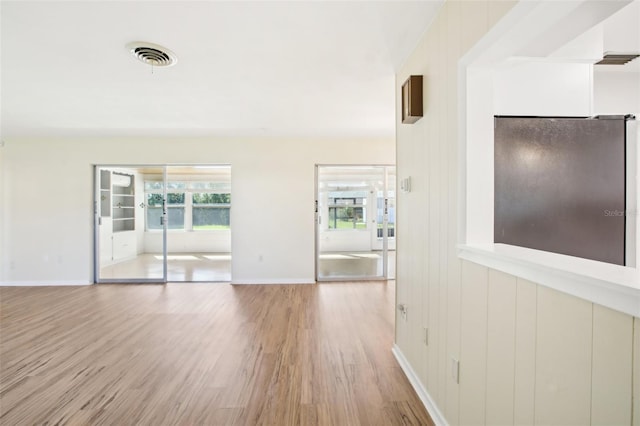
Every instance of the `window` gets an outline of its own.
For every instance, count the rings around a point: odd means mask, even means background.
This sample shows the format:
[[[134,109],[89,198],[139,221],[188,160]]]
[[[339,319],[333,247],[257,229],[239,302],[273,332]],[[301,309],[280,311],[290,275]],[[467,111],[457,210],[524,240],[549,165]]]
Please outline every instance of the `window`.
[[[162,194],[152,193],[146,193],[147,204],[146,207],[146,229],[162,229],[161,216],[162,218]]]
[[[185,193],[167,193],[167,200],[168,229],[185,229]],[[146,225],[147,229],[162,229],[161,217],[162,217],[162,193],[146,193],[147,203]]]
[[[226,193],[222,194],[218,193],[192,193],[192,230],[219,230],[230,229],[230,194]]]
[[[229,183],[207,182],[167,182],[167,201],[168,229],[194,231],[219,230],[230,230],[230,202],[231,196]],[[145,185],[146,201],[146,230],[161,230],[163,182],[159,181],[146,181]]]
[[[168,225],[168,229],[185,229],[185,193],[176,193],[168,192],[167,195],[167,205]]]
[[[328,208],[329,223],[328,226],[329,229],[342,230],[352,229],[363,230],[367,229],[366,214],[366,192],[332,192],[329,193]]]

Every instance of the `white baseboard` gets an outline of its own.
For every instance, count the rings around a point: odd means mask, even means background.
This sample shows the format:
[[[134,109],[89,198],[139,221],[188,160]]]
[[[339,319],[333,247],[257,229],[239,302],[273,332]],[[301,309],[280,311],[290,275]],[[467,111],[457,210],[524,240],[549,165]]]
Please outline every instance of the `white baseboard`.
[[[435,402],[431,397],[413,369],[398,346],[394,344],[392,351],[397,361],[413,387],[435,424],[439,426],[447,426],[448,424],[444,416],[437,406]]]
[[[316,282],[315,280],[303,279],[248,279],[245,280],[242,279],[238,280],[232,280],[231,284],[236,285],[246,285],[279,284],[315,284]]]
[[[92,285],[93,283],[89,281],[80,280],[50,281],[42,280],[44,281],[0,281],[0,286],[79,286]]]

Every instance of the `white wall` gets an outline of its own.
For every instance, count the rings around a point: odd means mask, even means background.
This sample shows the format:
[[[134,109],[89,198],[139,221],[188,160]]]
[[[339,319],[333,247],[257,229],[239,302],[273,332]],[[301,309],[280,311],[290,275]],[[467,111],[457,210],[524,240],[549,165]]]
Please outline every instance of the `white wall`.
[[[342,230],[325,232],[320,234],[320,251],[323,252],[370,251],[379,251],[383,249],[383,244],[382,239],[377,239],[377,229],[367,231],[363,231],[359,230],[347,231]],[[388,250],[396,250],[396,238],[388,238]]]
[[[334,252],[357,251],[367,252],[372,250],[372,230],[326,230],[320,233],[319,237],[320,251],[323,252]]]
[[[466,200],[460,198],[465,161],[459,161],[458,133],[466,129],[459,122],[458,62],[469,49],[485,35],[515,3],[499,1],[445,2],[434,23],[397,75],[396,88],[399,95],[402,82],[411,74],[424,75],[425,116],[413,125],[403,125],[397,117],[397,171],[399,179],[412,176],[412,192],[398,194],[397,302],[408,305],[407,320],[396,314],[396,352],[435,419],[454,425],[507,424],[631,424],[633,405],[640,407],[640,398],[632,396],[632,388],[640,388],[640,376],[631,374],[640,370],[640,359],[632,359],[634,335],[637,343],[640,329],[633,329],[634,317],[458,257],[460,207]],[[494,102],[492,87],[479,91],[479,109],[487,114],[490,128]],[[468,146],[473,155],[488,155],[484,147]],[[452,360],[459,360],[459,383],[455,378]],[[492,72],[479,68],[480,77],[492,79]],[[468,134],[467,144],[478,139],[476,134]],[[479,196],[478,201],[491,205],[491,200]],[[640,421],[637,407],[633,418]],[[426,328],[429,336],[428,343],[424,339]]]
[[[10,267],[3,255],[7,250],[5,246],[5,236],[6,232],[5,223],[5,209],[0,207],[0,277],[0,281],[5,280],[5,271]],[[4,149],[2,140],[0,138],[0,206],[3,206],[7,204],[5,197],[5,172]]]
[[[232,249],[233,253],[232,274],[235,283],[278,282],[314,282],[314,164],[387,164],[393,161],[394,151],[393,140],[379,140],[217,139],[99,139],[7,139],[4,150],[5,178],[9,183],[2,208],[11,225],[5,237],[7,250],[2,253],[3,281],[11,283],[87,283],[92,281],[93,227],[92,204],[92,164],[100,164],[223,163],[233,165],[232,192],[234,197],[232,212],[233,233]],[[13,262],[15,269],[5,268]]]
[[[2,106],[0,101],[0,206],[5,205],[6,201],[4,197],[5,193],[4,187],[5,183],[4,150],[3,152],[4,142],[2,128]],[[3,258],[2,253],[6,252],[5,243],[5,214],[4,209],[0,208],[0,281],[4,280],[4,270],[10,265],[6,265]],[[0,82],[2,81],[1,76],[1,69],[2,55],[0,55]],[[2,13],[2,4],[0,4],[0,18]],[[1,35],[2,31],[0,31],[0,46],[2,37]]]
[[[507,65],[495,71],[493,82],[493,111],[495,115],[550,116],[587,116],[591,114],[592,106],[592,65],[587,64],[532,62],[522,62]]]
[[[597,67],[594,73],[594,114],[635,114],[637,119],[640,119],[640,72],[629,72],[599,71]]]
[[[231,253],[231,235],[232,231],[226,230],[200,231],[191,231],[169,230],[167,233],[167,249],[168,253],[208,252]],[[159,231],[148,231],[143,233],[143,253],[161,253],[163,244],[163,234]]]

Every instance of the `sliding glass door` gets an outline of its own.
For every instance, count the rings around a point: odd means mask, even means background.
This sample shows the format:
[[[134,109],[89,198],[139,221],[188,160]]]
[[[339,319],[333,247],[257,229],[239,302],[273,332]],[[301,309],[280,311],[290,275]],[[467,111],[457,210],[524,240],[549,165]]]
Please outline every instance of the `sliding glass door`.
[[[163,283],[167,281],[166,253],[167,218],[166,191],[165,185],[161,182],[161,192],[151,199],[146,198],[144,175],[152,172],[161,174],[163,183],[166,178],[166,168],[162,166],[113,166],[95,166],[95,198],[94,202],[95,222],[95,281],[99,283]],[[158,230],[158,244],[154,250],[148,250],[145,232],[148,227]]]
[[[385,279],[394,278],[395,271],[395,166],[316,166],[316,279],[321,280]]]
[[[231,165],[198,165],[116,166],[102,165],[95,167],[95,281],[122,283],[153,282],[231,282]]]

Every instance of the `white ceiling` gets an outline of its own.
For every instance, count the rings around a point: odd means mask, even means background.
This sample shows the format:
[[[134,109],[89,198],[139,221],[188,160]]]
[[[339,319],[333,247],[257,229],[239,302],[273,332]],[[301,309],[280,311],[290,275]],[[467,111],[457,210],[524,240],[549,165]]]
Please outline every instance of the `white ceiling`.
[[[336,136],[394,136],[394,73],[416,45],[441,4],[441,0],[409,2],[403,1],[292,1],[227,2],[213,1],[81,1],[59,2],[1,1],[1,77],[2,137],[31,136],[206,136],[210,135],[327,137]],[[124,47],[131,41],[146,41],[166,46],[178,55],[177,66],[153,69],[134,59]]]

